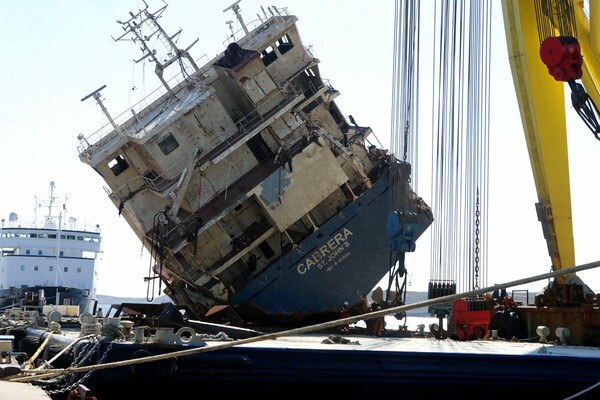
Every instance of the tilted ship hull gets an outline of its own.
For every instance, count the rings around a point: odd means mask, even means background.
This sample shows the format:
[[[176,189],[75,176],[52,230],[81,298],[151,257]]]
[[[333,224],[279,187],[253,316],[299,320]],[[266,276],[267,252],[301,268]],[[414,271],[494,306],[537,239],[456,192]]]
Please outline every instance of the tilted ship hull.
[[[368,142],[372,129],[347,122],[334,100],[340,94],[319,76],[318,61],[302,44],[296,25],[297,18],[272,7],[254,30],[245,25],[235,3],[232,7],[246,34],[227,45],[223,53],[199,67],[186,50],[178,49],[158,23],[159,12],[140,11],[122,24],[125,34],[133,36],[154,64],[162,85],[162,94],[127,113],[127,118],[112,118],[100,98],[100,88],[82,100],[93,96],[111,123],[88,137],[80,136],[80,159],[102,176],[108,186],[109,197],[156,261],[153,279],[158,277],[175,303],[187,306],[199,316],[211,314],[216,306],[230,305],[245,322],[268,323],[298,323],[339,316],[339,310],[345,301],[356,307],[364,306],[369,292],[387,273],[403,274],[404,253],[415,250],[415,242],[433,221],[431,210],[410,188],[410,165]],[[164,62],[155,49],[147,49],[140,27],[146,24],[159,36],[171,58]],[[168,81],[164,73],[171,64],[181,67],[181,72]]]

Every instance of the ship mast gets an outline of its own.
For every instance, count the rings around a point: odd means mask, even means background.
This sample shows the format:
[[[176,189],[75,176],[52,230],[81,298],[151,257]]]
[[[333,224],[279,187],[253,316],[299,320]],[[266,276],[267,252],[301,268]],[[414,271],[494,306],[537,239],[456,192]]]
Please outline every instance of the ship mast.
[[[167,6],[167,4],[154,13],[149,12],[147,3],[144,0],[145,8],[135,14],[130,12],[130,18],[126,21],[116,21],[122,25],[122,27],[125,33],[116,39],[113,36],[113,41],[126,40],[130,40],[135,43],[139,43],[140,48],[144,55],[139,59],[134,61],[137,63],[145,59],[150,58],[155,64],[155,72],[162,84],[170,94],[175,95],[164,77],[164,71],[167,67],[183,58],[187,59],[196,73],[199,73],[199,68],[188,52],[191,47],[197,43],[199,39],[197,39],[185,49],[178,48],[175,41],[182,31],[181,29],[173,35],[169,36],[158,22],[158,19]],[[167,51],[168,58],[161,62],[157,55],[157,51],[148,46],[148,42],[155,37],[161,42]],[[179,62],[183,74],[187,80],[188,75],[183,64]],[[151,33],[148,35],[142,33],[144,26],[147,26]],[[124,39],[130,33],[133,37]]]
[[[227,11],[231,9],[235,14],[246,35],[250,33],[239,11],[240,8],[238,4],[242,0],[237,0],[235,3],[223,10],[224,14]]]
[[[113,127],[117,133],[122,134],[122,132],[120,128],[109,113],[107,109],[104,105],[102,101],[100,93],[107,85],[103,85],[103,86],[97,89],[91,93],[81,99],[82,102],[86,100],[91,97],[95,99],[97,103],[100,107],[102,111],[108,119],[110,123]],[[89,148],[89,144],[85,138],[81,133],[78,137],[79,140],[85,140]]]
[[[63,213],[59,213],[58,216],[53,215],[53,209],[55,206],[55,202],[57,198],[55,195],[55,181],[50,181],[50,192],[46,205],[48,210],[46,215],[44,217],[43,228],[52,228],[56,229],[56,261],[55,284],[58,288],[58,279],[60,272],[60,259],[61,237],[62,222],[63,218]],[[66,203],[67,199],[65,196],[65,202],[63,205],[64,216],[66,217]],[[56,297],[56,304],[59,304],[59,293],[57,288]],[[36,208],[44,206],[41,201],[40,203],[36,204]]]
[[[44,216],[44,220],[43,227],[45,228],[56,227],[56,219],[53,215],[52,209],[53,209],[56,198],[54,194],[55,186],[55,182],[51,180],[50,185],[50,194],[47,203],[48,213]],[[42,207],[42,203],[39,203],[38,207]]]

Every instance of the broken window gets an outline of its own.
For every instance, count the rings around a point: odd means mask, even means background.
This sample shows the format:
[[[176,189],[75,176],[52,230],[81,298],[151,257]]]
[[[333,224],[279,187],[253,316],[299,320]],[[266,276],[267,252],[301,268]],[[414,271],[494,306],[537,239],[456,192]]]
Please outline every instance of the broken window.
[[[274,47],[269,46],[261,52],[261,59],[264,65],[267,66],[277,59],[277,56],[273,48]]]
[[[126,170],[129,166],[126,160],[120,155],[119,155],[108,164],[109,167],[113,172],[116,177]]]
[[[280,39],[276,41],[276,45],[280,53],[280,54],[284,54],[292,48],[294,47],[294,46],[289,35],[285,33],[285,35],[280,38]]]

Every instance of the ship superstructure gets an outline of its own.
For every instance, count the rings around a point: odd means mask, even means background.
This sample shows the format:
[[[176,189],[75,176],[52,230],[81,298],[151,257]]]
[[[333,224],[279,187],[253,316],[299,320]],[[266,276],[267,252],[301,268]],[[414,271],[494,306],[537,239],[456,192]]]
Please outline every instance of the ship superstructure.
[[[152,59],[162,86],[157,94],[127,112],[128,118],[112,118],[101,98],[102,87],[82,99],[94,98],[111,123],[88,137],[80,136],[80,159],[102,176],[108,186],[109,198],[156,260],[152,281],[158,278],[166,286],[164,290],[176,303],[186,305],[203,317],[215,306],[231,305],[246,322],[293,323],[336,316],[345,300],[355,307],[364,307],[369,292],[390,270],[402,278],[404,270],[404,253],[415,250],[415,242],[433,221],[430,208],[409,186],[411,165],[369,142],[371,129],[347,120],[334,101],[340,93],[320,77],[317,58],[303,45],[296,25],[297,17],[271,6],[253,29],[246,25],[239,12],[238,2],[228,8],[234,11],[244,31],[238,40],[233,36],[221,54],[199,67],[186,49],[177,48],[172,38],[158,22],[166,6],[154,13],[145,8],[121,23],[124,33],[140,45],[145,54],[139,60]],[[165,45],[171,58],[157,58],[156,51],[147,46],[150,38]],[[168,79],[167,67],[180,67],[179,73]]]
[[[78,316],[84,312],[93,313],[97,305],[96,295],[97,277],[97,261],[100,253],[101,239],[99,226],[88,228],[77,224],[76,217],[66,217],[66,202],[62,202],[62,209],[59,213],[54,210],[60,205],[54,191],[56,186],[51,182],[49,199],[44,203],[36,201],[36,210],[46,211],[41,219],[35,218],[30,222],[21,219],[17,212],[10,213],[8,221],[2,219],[0,229],[0,310],[9,307],[25,307],[42,311],[49,307],[65,315]]]

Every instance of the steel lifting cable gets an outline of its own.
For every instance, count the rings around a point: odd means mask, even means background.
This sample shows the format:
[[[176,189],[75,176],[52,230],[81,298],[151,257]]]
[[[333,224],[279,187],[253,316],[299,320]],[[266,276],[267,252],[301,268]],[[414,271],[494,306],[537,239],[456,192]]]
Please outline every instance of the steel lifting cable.
[[[484,269],[481,264],[482,237],[480,227],[482,223],[487,227],[487,208],[480,207],[483,198],[487,204],[488,182],[487,178],[489,145],[489,41],[489,21],[491,17],[489,3],[471,1],[469,12],[464,8],[461,20],[468,21],[468,48],[464,48],[464,55],[462,59],[466,60],[460,75],[469,79],[463,79],[467,84],[459,97],[459,108],[465,112],[461,114],[458,131],[463,135],[460,145],[464,149],[463,160],[457,163],[462,169],[459,175],[461,180],[458,186],[461,198],[461,221],[454,226],[461,226],[461,230],[455,236],[461,238],[456,264],[459,268],[461,290],[477,288],[484,279]],[[466,43],[465,39],[460,41]]]
[[[547,38],[555,35],[557,28],[561,36],[566,36],[577,37],[577,33],[573,4],[572,0],[535,0],[534,4],[535,9],[539,40],[540,44]]]
[[[476,118],[474,125],[476,129],[476,162],[474,166],[474,175],[476,184],[473,189],[474,209],[473,214],[474,228],[472,232],[472,241],[475,247],[470,256],[473,260],[474,268],[474,280],[471,285],[471,289],[487,286],[488,253],[489,205],[489,161],[490,139],[490,107],[491,57],[491,1],[477,2],[475,12],[476,24],[471,31],[477,32],[478,43],[475,47],[478,52],[475,59],[479,61],[476,66],[477,77],[475,89],[479,96],[473,111]]]
[[[434,17],[435,35],[438,45],[434,45],[433,64],[433,79],[432,124],[432,179],[431,183],[432,207],[436,223],[432,227],[430,278],[437,281],[444,281],[446,277],[444,273],[446,261],[451,259],[449,250],[447,246],[449,232],[446,231],[450,221],[449,219],[454,210],[453,206],[447,204],[453,197],[452,192],[452,170],[451,155],[453,132],[447,128],[448,110],[454,98],[447,95],[448,87],[447,77],[448,53],[452,47],[448,42],[451,38],[448,31],[453,32],[449,27],[448,17],[451,17],[447,7],[448,2],[443,1],[436,4]]]
[[[473,124],[476,128],[476,159],[473,169],[476,184],[473,190],[475,202],[473,240],[475,247],[474,252],[470,254],[474,259],[474,281],[470,288],[479,288],[481,284],[487,285],[488,250],[489,182],[489,147],[490,127],[489,116],[490,112],[491,28],[491,2],[475,2],[474,19],[475,23],[471,31],[476,33],[475,37],[479,40],[474,48],[478,51],[474,59],[478,61],[474,75],[475,90],[478,95],[478,100],[474,105],[473,113],[475,117]]]
[[[466,288],[478,287],[485,278],[482,266],[482,250],[486,252],[488,191],[489,129],[489,62],[491,6],[489,1],[471,1],[469,9],[466,2],[453,2],[444,1],[436,3],[435,14],[436,38],[439,44],[434,55],[432,126],[432,193],[434,198],[432,206],[436,223],[433,227],[431,249],[431,279],[441,284],[457,281]]]
[[[418,0],[405,1],[397,0],[395,5],[393,67],[392,87],[391,132],[390,140],[392,152],[404,162],[410,162],[413,168],[417,167],[416,158],[416,136],[418,105],[417,97],[418,93],[418,86],[414,83],[418,81],[418,54],[419,38],[418,34],[419,12],[419,4]],[[391,181],[393,188],[390,192],[390,206],[392,210],[406,210],[408,201],[408,193],[398,190],[407,178],[401,174],[396,174]],[[411,175],[416,177],[416,169]],[[414,184],[413,189],[418,190]],[[399,192],[401,197],[397,197]]]
[[[540,46],[540,55],[542,60],[548,67],[548,72],[553,76],[555,80],[567,82],[571,91],[571,104],[581,119],[594,135],[596,139],[600,141],[600,112],[592,99],[587,93],[584,86],[576,81],[582,78],[582,65],[584,61],[582,56],[577,33],[573,0],[534,0],[537,27]],[[565,51],[560,60],[557,56],[561,56],[561,51]]]
[[[401,99],[399,88],[399,77],[400,73],[399,69],[403,64],[403,60],[399,60],[398,50],[402,41],[402,30],[401,25],[403,28],[401,13],[401,2],[397,0],[395,3],[394,26],[393,61],[392,84],[392,97],[390,143],[390,147],[394,155],[399,154],[398,137],[398,126],[400,117],[398,110]],[[385,297],[386,302],[390,304],[390,293],[394,281],[398,279],[399,272],[400,267],[404,268],[404,265],[400,266],[399,255],[397,251],[391,250],[389,254],[389,262],[390,268],[388,272],[388,284]],[[389,212],[397,210],[399,202],[397,198],[397,192],[399,187],[397,168],[390,168],[389,177],[389,185],[388,196]]]
[[[477,201],[475,188],[477,184],[476,177],[477,172],[475,166],[477,151],[476,143],[479,129],[476,125],[477,113],[477,105],[481,99],[477,90],[478,82],[479,63],[478,38],[481,32],[472,32],[476,26],[477,13],[473,11],[477,4],[471,0],[470,4],[467,33],[463,34],[464,38],[468,37],[468,46],[465,50],[466,54],[463,74],[468,77],[465,96],[461,100],[462,109],[467,111],[463,114],[464,125],[461,130],[465,132],[464,143],[465,148],[464,163],[464,173],[462,173],[464,199],[463,203],[464,213],[463,218],[464,226],[461,243],[461,253],[458,264],[460,267],[462,288],[473,288],[475,277],[474,255],[476,251],[474,235],[476,230],[475,225],[476,215],[475,206]]]
[[[390,169],[390,177],[388,194],[390,211],[397,211],[401,224],[413,223],[412,216],[407,214],[409,210],[409,192],[407,182],[410,184],[412,180],[411,176],[417,175],[410,170],[416,167],[416,136],[418,109],[418,86],[414,83],[418,81],[418,63],[420,4],[418,0],[403,1],[397,0],[395,5],[392,91],[391,127],[390,146],[393,154],[401,158],[403,165],[396,165]],[[390,251],[390,269],[388,279],[388,295],[393,286],[397,294],[396,302],[404,302],[407,274],[405,274],[405,254],[404,249]],[[400,277],[404,277],[404,283],[399,283]],[[414,184],[413,190],[418,190]]]

